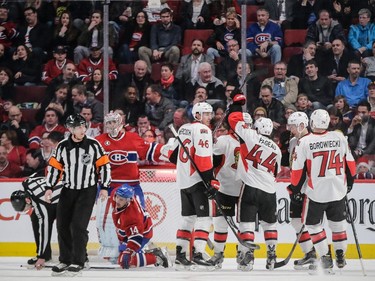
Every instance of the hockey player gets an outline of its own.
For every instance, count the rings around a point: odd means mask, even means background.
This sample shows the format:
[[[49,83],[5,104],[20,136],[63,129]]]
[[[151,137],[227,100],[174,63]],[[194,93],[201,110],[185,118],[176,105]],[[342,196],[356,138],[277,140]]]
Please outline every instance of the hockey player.
[[[239,178],[243,181],[245,185],[240,194],[239,207],[239,225],[240,237],[245,241],[254,242],[255,221],[257,213],[264,232],[264,236],[267,247],[267,255],[266,268],[272,271],[276,258],[277,231],[276,228],[276,210],[277,204],[276,199],[275,178],[280,168],[281,156],[281,152],[278,146],[269,138],[273,129],[273,125],[271,120],[263,117],[256,120],[254,124],[254,129],[250,129],[248,124],[250,119],[249,113],[241,113],[241,107],[237,110],[239,104],[242,105],[247,99],[240,93],[233,96],[233,104],[229,109],[231,113],[228,117],[228,121],[230,126],[239,137],[240,145],[240,160],[238,161],[237,174]],[[253,251],[246,248],[242,245],[239,245],[239,252],[237,257],[238,269],[248,271],[253,269],[254,257]]]
[[[229,133],[218,137],[216,142],[213,147],[214,163],[215,168],[214,172],[215,176],[220,182],[220,189],[216,196],[222,207],[222,211],[228,216],[234,216],[242,185],[242,181],[236,178],[237,165],[238,163],[240,148],[240,144],[237,137],[227,123],[223,122],[222,127]],[[209,261],[218,268],[220,268],[223,261],[225,245],[228,235],[228,225],[224,217],[217,211],[214,215],[213,219],[214,231],[214,255]],[[252,126],[252,121],[250,118],[247,125]]]
[[[15,211],[20,212],[25,212],[31,209],[34,214],[31,218],[34,235],[36,243],[37,255],[35,259],[29,259],[27,264],[34,265],[37,270],[41,269],[45,266],[45,262],[49,261],[52,257],[51,245],[50,244],[53,224],[56,218],[56,210],[61,190],[62,185],[56,186],[52,194],[51,205],[43,200],[44,197],[46,184],[45,177],[41,177],[34,174],[22,182],[24,189],[15,191],[11,194],[10,201]]]
[[[307,116],[304,112],[293,112],[289,117],[287,121],[287,128],[291,133],[293,137],[289,143],[290,167],[292,164],[292,160],[295,154],[295,148],[299,140],[303,137],[309,134],[309,132],[307,128],[309,120]],[[301,190],[301,193],[294,194],[290,191],[288,185],[288,190],[290,194],[290,212],[291,224],[297,233],[299,233],[303,225],[301,217],[302,215],[302,203],[305,196],[304,194],[306,182]],[[304,229],[299,240],[299,243],[302,249],[305,254],[304,258],[294,261],[294,268],[298,270],[298,269],[302,269],[313,262],[316,258],[316,255],[314,247],[307,229]]]
[[[309,232],[316,251],[320,258],[321,264],[326,272],[330,272],[333,266],[332,258],[329,254],[329,249],[325,230],[322,225],[324,213],[326,214],[328,224],[332,231],[332,240],[334,248],[336,252],[336,264],[340,269],[346,265],[345,254],[347,247],[347,230],[345,196],[351,190],[355,173],[355,162],[349,148],[348,143],[345,137],[342,133],[333,131],[327,131],[330,121],[330,117],[327,111],[320,109],[313,112],[310,118],[310,127],[313,133],[300,139],[299,143],[296,147],[292,165],[291,180],[290,190],[295,194],[299,193],[308,176],[307,188],[305,192],[306,196],[303,207],[305,214],[303,220]],[[316,269],[316,265],[309,268]]]
[[[212,106],[204,102],[194,104],[192,112],[195,122],[182,125],[178,131],[179,137],[189,152],[196,165],[203,177],[202,179],[197,171],[193,168],[191,162],[187,156],[183,148],[179,146],[175,149],[171,157],[177,157],[176,161],[170,160],[177,163],[177,185],[180,187],[182,223],[177,231],[176,254],[175,264],[177,269],[193,269],[197,264],[206,267],[212,267],[211,263],[204,259],[203,254],[204,253],[211,224],[209,198],[213,198],[219,186],[219,182],[213,178],[212,148],[212,133],[209,127],[212,116]],[[191,238],[193,229],[194,229],[194,245],[192,262],[186,258],[186,253],[189,249],[189,242]],[[208,191],[203,182],[203,181],[208,182]]]
[[[137,199],[134,198],[134,190],[129,184],[123,184],[115,191],[112,202],[113,210],[112,215],[115,225],[118,238],[120,242],[119,250],[120,254],[118,258],[118,263],[122,268],[127,269],[135,267],[141,267],[154,264],[157,266],[161,265],[166,268],[169,266],[169,262],[166,251],[165,255],[160,248],[155,248],[150,251],[144,251],[143,248],[149,242],[153,235],[153,226],[151,218],[147,212],[141,207]]]

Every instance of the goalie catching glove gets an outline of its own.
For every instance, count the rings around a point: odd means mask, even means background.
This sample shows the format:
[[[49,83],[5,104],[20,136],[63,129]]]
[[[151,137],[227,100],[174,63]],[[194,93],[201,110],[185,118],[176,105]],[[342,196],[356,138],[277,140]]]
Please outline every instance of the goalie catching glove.
[[[209,199],[213,199],[215,196],[217,192],[220,188],[220,182],[218,181],[219,180],[213,179],[207,184],[207,188],[206,192],[207,196]]]

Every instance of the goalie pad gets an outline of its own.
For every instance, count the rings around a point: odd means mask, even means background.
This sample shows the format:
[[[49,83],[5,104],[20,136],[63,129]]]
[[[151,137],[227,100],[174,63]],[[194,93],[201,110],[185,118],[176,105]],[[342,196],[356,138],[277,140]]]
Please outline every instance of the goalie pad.
[[[119,253],[118,249],[119,245],[119,241],[116,232],[115,226],[113,222],[112,215],[112,211],[113,209],[111,204],[111,200],[112,199],[108,198],[104,201],[98,200],[97,202],[96,217],[96,225],[98,233],[98,238],[100,245],[100,247],[98,251],[98,255],[103,258],[109,258],[109,259],[113,258],[117,259]]]

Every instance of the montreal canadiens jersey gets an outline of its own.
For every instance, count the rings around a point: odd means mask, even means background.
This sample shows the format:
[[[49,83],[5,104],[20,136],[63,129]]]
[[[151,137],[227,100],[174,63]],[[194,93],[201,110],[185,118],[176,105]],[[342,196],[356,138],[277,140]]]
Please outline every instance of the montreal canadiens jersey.
[[[236,134],[240,137],[240,158],[238,162],[237,174],[237,178],[241,179],[246,185],[262,190],[268,193],[276,193],[275,182],[275,176],[279,171],[281,163],[281,152],[279,147],[270,139],[257,133],[255,130],[249,128],[247,124],[243,121],[242,112],[235,112],[230,114],[229,119],[230,126],[235,129]]]
[[[161,145],[154,143],[146,143],[137,133],[126,132],[117,138],[113,138],[107,133],[99,135],[96,139],[100,142],[104,149],[108,153],[109,161],[110,159],[112,183],[127,182],[139,182],[139,177],[138,160],[146,160],[154,162],[160,161],[160,151]]]
[[[234,196],[239,196],[242,185],[242,181],[238,179],[235,179],[237,170],[237,166],[239,158],[240,150],[240,144],[238,140],[232,135],[223,135],[218,137],[216,142],[213,146],[213,155],[223,155],[222,162],[219,167],[215,168],[214,172],[216,179],[218,179],[220,183],[220,192],[227,195]]]
[[[295,153],[292,165],[291,180],[292,185],[297,185],[303,176],[305,164],[307,169],[307,187],[305,192],[309,198],[314,201],[323,203],[333,201],[340,200],[346,195],[347,191],[346,166],[348,166],[352,177],[355,173],[355,163],[346,139],[343,133],[332,131],[321,134],[310,134],[300,139],[299,143],[296,147]]]
[[[178,134],[182,142],[189,152],[192,158],[200,171],[203,172],[207,171],[213,168],[212,155],[213,146],[212,141],[212,133],[210,128],[203,124],[196,122],[185,124],[179,129]],[[177,184],[182,189],[190,187],[203,180],[202,179],[193,167],[190,160],[189,160],[182,147],[178,147],[178,152],[176,168],[177,170]]]

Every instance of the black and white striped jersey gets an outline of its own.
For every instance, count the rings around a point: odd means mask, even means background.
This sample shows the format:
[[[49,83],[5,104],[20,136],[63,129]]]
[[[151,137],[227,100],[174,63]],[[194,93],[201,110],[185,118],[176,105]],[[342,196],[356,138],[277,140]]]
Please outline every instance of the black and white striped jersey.
[[[65,188],[73,189],[77,190],[97,186],[100,175],[101,184],[105,188],[109,187],[111,179],[111,172],[109,159],[101,145],[98,141],[92,138],[85,136],[81,142],[74,142],[69,135],[69,137],[60,142],[49,161],[48,171],[46,179],[47,185],[50,187],[54,187],[60,180]]]
[[[46,178],[44,177],[37,177],[35,173],[28,178],[22,182],[22,184],[26,193],[30,196],[33,202],[35,202],[34,201],[38,203],[41,201],[45,202],[44,193],[45,195],[46,187],[47,187],[46,182]],[[58,185],[54,187],[51,199],[51,204],[57,204],[59,200],[61,190],[62,186],[63,185],[59,184]]]

